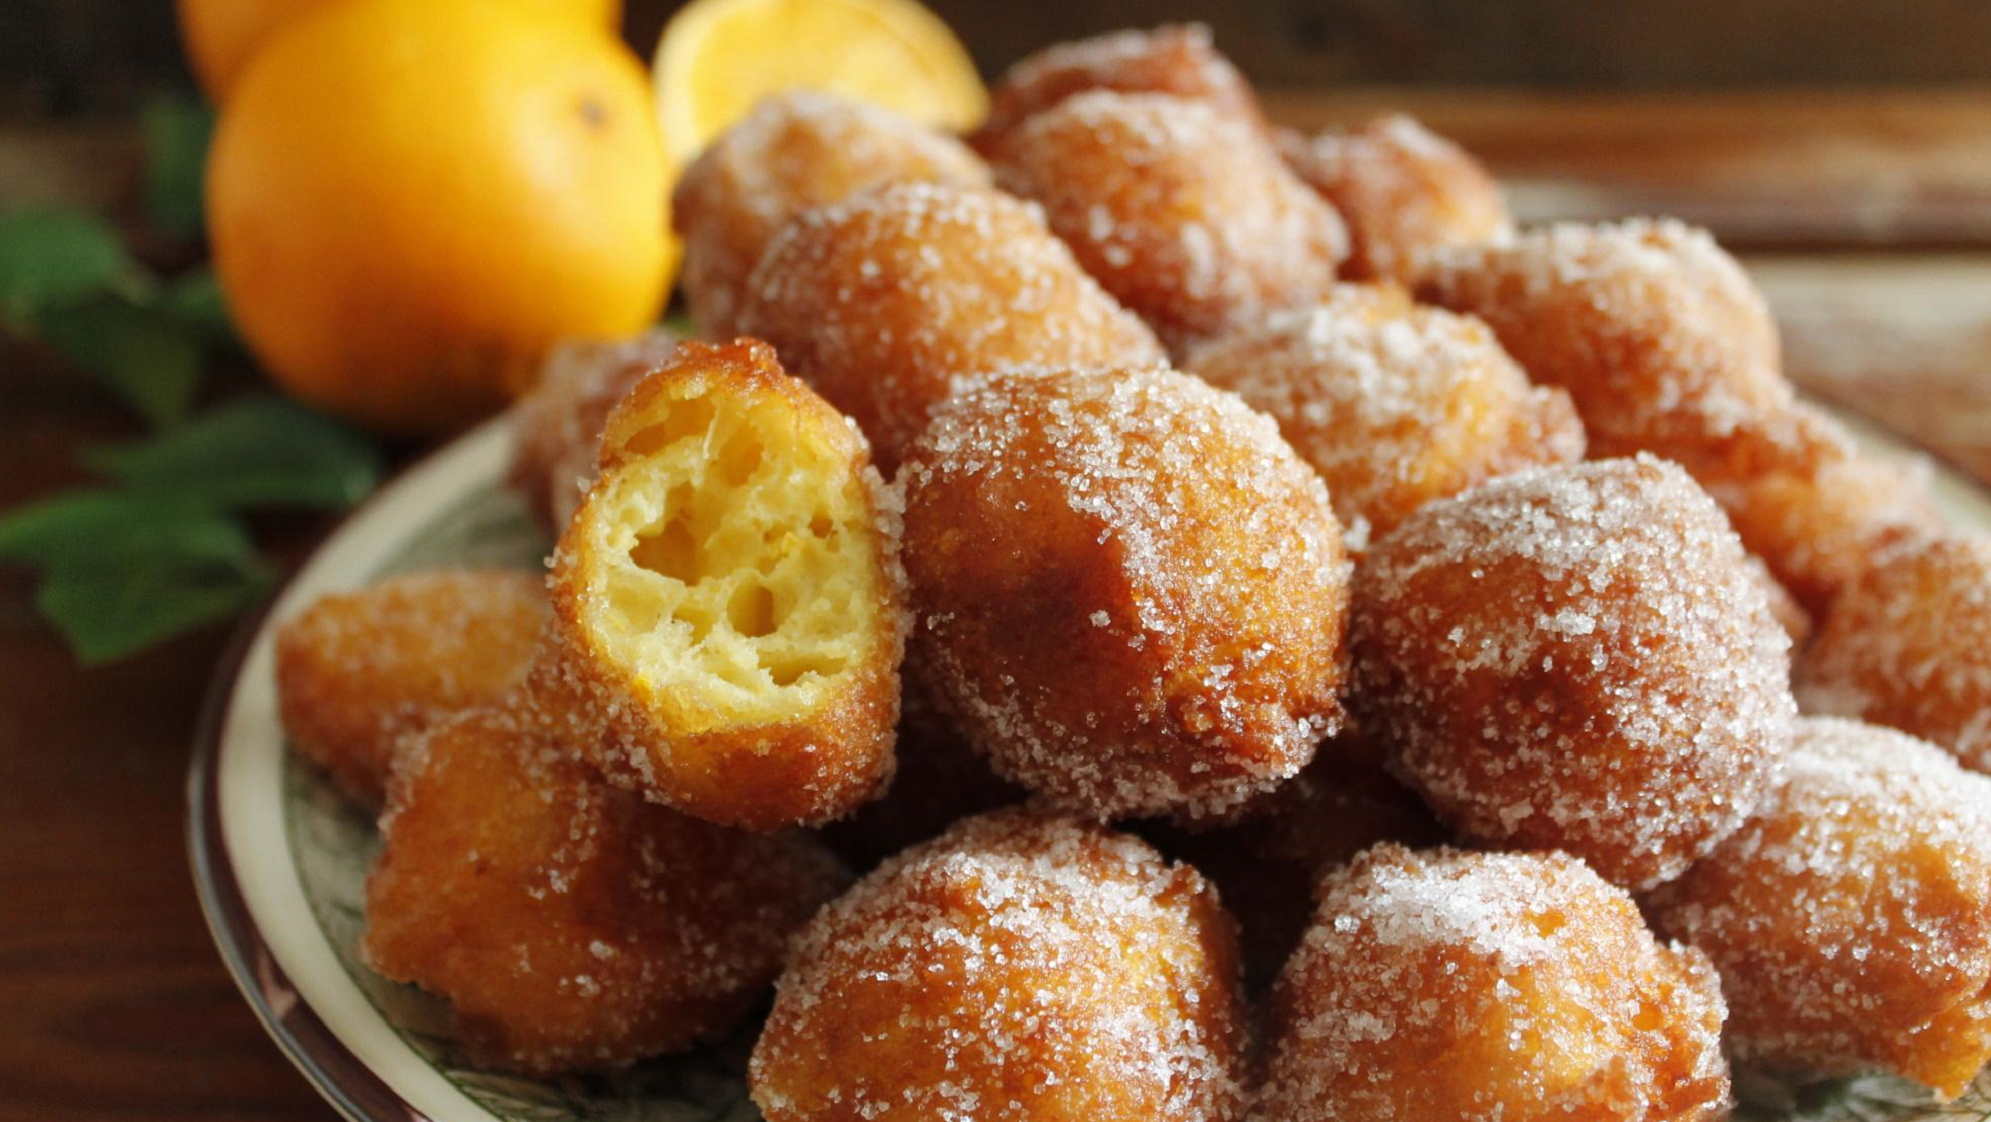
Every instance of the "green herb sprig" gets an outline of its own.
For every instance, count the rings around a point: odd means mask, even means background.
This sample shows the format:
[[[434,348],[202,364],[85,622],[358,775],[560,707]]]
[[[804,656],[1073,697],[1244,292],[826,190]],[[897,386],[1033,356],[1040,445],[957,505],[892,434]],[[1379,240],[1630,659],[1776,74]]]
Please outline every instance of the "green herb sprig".
[[[212,271],[202,264],[168,279],[144,267],[115,228],[99,216],[72,208],[39,207],[0,214],[0,330],[37,342],[98,380],[146,421],[152,432],[140,440],[85,449],[79,459],[100,481],[0,514],[0,561],[38,572],[35,603],[85,665],[131,655],[187,630],[238,614],[267,596],[281,568],[256,547],[243,515],[264,508],[340,509],[371,492],[381,472],[381,454],[372,440],[274,393],[240,395],[198,412],[193,409],[214,359],[239,347]],[[186,98],[168,98],[148,106],[141,119],[147,156],[146,210],[153,233],[184,244],[200,237],[201,175],[213,122],[211,110]]]

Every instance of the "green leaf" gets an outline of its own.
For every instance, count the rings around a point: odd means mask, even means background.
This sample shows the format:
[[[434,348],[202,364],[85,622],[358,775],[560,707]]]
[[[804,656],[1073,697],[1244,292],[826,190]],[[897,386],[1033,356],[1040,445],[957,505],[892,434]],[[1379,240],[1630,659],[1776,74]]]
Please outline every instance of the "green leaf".
[[[44,309],[86,299],[129,286],[143,275],[128,254],[116,231],[100,218],[86,212],[64,209],[29,209],[0,215],[0,312],[17,331]]]
[[[237,337],[217,278],[209,266],[201,265],[181,275],[163,287],[153,305],[160,311],[214,341],[237,342]]]
[[[284,398],[261,396],[241,399],[214,409],[185,424],[138,443],[91,450],[83,459],[92,467],[136,489],[224,507],[295,506],[334,509],[350,506],[372,489],[380,473],[380,456],[373,443],[347,428]]]
[[[275,583],[276,573],[258,558],[242,565],[197,564],[162,554],[131,564],[111,566],[81,565],[58,568],[44,577],[36,593],[37,607],[60,631],[79,661],[97,665],[129,655],[197,626],[232,617],[258,602]]]
[[[206,155],[216,119],[211,108],[193,98],[164,96],[149,103],[142,111],[141,124],[147,160],[145,182],[147,210],[154,225],[172,237],[189,240],[199,237],[203,227],[203,178]]]
[[[82,567],[109,568],[141,564],[151,557],[169,556],[191,564],[242,567],[255,557],[254,545],[238,521],[210,506],[182,498],[99,489],[79,489],[0,514],[0,560],[45,570]]]
[[[164,312],[115,297],[100,297],[70,306],[47,309],[36,318],[36,333],[56,352],[101,379],[156,426],[171,425],[184,417],[201,382],[205,353],[200,330]]]

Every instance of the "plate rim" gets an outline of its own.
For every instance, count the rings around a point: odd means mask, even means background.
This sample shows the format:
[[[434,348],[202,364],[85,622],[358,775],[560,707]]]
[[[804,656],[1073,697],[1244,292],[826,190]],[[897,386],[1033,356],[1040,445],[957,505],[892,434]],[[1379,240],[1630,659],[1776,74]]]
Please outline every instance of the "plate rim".
[[[188,855],[203,919],[235,986],[281,1052],[347,1122],[493,1122],[499,1118],[419,1056],[344,972],[315,919],[306,933],[272,941],[250,895],[230,836],[224,755],[242,707],[272,661],[273,624],[293,613],[305,598],[363,583],[369,572],[355,560],[382,554],[397,539],[389,532],[370,550],[356,531],[404,509],[439,511],[461,493],[446,486],[453,474],[489,478],[508,461],[513,440],[508,415],[499,414],[411,462],[332,526],[303,562],[265,602],[237,625],[210,681],[196,723],[186,789]],[[1946,522],[1991,527],[1991,483],[1980,482],[1954,463],[1838,402],[1810,397],[1851,428],[1861,446],[1929,463]],[[300,982],[280,943],[295,952],[299,941],[322,946],[334,974],[379,1024],[367,1051],[388,1052],[410,1079],[398,1084],[360,1054],[312,1000],[314,989],[322,1000],[328,982]],[[278,853],[298,896],[296,915],[310,920],[288,830],[280,828],[262,844]],[[278,904],[264,900],[261,910],[274,915]],[[273,685],[263,700],[274,705]]]

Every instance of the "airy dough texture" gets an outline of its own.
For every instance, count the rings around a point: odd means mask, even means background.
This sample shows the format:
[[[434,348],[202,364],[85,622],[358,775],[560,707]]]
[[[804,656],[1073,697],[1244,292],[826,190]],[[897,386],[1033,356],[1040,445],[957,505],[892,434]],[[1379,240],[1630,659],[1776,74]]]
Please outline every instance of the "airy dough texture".
[[[760,830],[834,819],[875,794],[890,777],[900,658],[906,626],[896,501],[867,462],[865,443],[848,421],[780,368],[766,345],[744,341],[724,346],[685,344],[671,364],[644,379],[611,415],[601,446],[601,475],[559,542],[549,583],[557,621],[555,641],[531,676],[534,709],[618,781],[694,816]]]

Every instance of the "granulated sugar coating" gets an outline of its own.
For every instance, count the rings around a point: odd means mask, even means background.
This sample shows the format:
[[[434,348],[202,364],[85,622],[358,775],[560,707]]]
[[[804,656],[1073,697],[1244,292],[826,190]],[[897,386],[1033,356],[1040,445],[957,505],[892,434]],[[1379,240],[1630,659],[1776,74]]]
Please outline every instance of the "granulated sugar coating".
[[[1927,464],[1919,460],[1885,460],[1860,452],[1840,421],[1800,402],[1785,411],[1760,418],[1743,428],[1726,448],[1683,461],[1724,508],[1747,547],[1762,557],[1775,575],[1808,611],[1822,614],[1838,594],[1895,546],[1935,533],[1943,524],[1930,496]]]
[[[752,280],[741,316],[741,330],[774,344],[788,369],[809,381],[870,437],[878,464],[889,476],[956,376],[1019,364],[1102,366],[1153,364],[1165,357],[1149,329],[1103,291],[1045,226],[1037,209],[994,191],[914,183],[887,187],[834,206],[805,212],[778,236]]]
[[[1418,853],[1385,844],[1327,880],[1314,923],[1277,985],[1270,1016],[1268,1077],[1254,1118],[1262,1122],[1493,1122],[1686,1122],[1727,1117],[1729,1078],[1720,1047],[1723,1003],[1714,972],[1699,951],[1656,943],[1629,897],[1566,854],[1473,854],[1441,849]]]
[[[1198,340],[1263,317],[1271,309],[1309,304],[1327,294],[1348,247],[1346,230],[1334,209],[1292,174],[1264,133],[1204,102],[1162,95],[1095,91],[1070,98],[1021,124],[993,157],[999,186],[1042,204],[1050,226],[1105,289],[1145,319],[1176,355]]]
[[[1565,390],[1532,386],[1482,322],[1411,303],[1400,288],[1340,284],[1323,302],[1311,308],[1280,312],[1195,350],[1187,369],[1275,418],[1288,442],[1321,473],[1340,519],[1357,539],[1386,533],[1424,502],[1456,493],[1489,478],[1528,466],[1581,460],[1585,446],[1583,430]]]
[[[532,573],[488,570],[441,570],[389,578],[367,589],[325,596],[277,629],[275,653],[277,701],[284,728],[301,755],[327,770],[347,795],[369,809],[382,805],[389,775],[406,737],[462,709],[494,702],[521,680],[550,614],[541,580]]]
[[[1390,279],[1405,283],[1415,280],[1420,262],[1430,251],[1443,246],[1476,244],[1504,239],[1512,233],[1511,217],[1497,182],[1471,154],[1404,115],[1387,115],[1349,131],[1328,130],[1310,138],[1282,132],[1280,145],[1291,168],[1338,210],[1349,228],[1351,252],[1342,274],[1355,280]]]
[[[989,181],[988,167],[960,141],[873,106],[828,94],[799,90],[769,96],[707,148],[678,181],[672,200],[672,222],[685,244],[682,284],[692,312],[708,337],[729,338],[738,328],[737,316],[748,277],[781,226],[805,209],[837,202],[865,190],[891,182],[934,181],[985,187]]]
[[[971,140],[981,152],[994,152],[1024,120],[1080,93],[1096,90],[1164,94],[1199,101],[1260,131],[1269,129],[1254,92],[1230,60],[1214,49],[1209,28],[1200,24],[1163,26],[1149,31],[1127,30],[1052,46],[1014,64],[991,91],[991,112]]]
[[[751,1096],[770,1122],[1224,1122],[1243,1114],[1247,1034],[1233,926],[1208,884],[1188,866],[1171,866],[1134,837],[1044,812],[1016,808],[964,821],[938,839],[890,861],[816,916],[799,935],[750,1066]]]
[[[397,774],[384,824],[385,848],[367,884],[367,928],[361,948],[368,965],[388,977],[420,985],[453,1001],[458,1032],[478,1061],[538,1075],[612,1067],[721,1036],[753,1008],[777,972],[788,935],[848,882],[843,870],[812,837],[745,834],[693,820],[607,785],[562,745],[528,733],[505,711],[477,709],[425,733]]]
[[[1746,563],[1752,578],[1762,590],[1773,614],[1790,638],[1793,651],[1801,651],[1809,641],[1814,629],[1814,622],[1810,614],[1778,580],[1762,558],[1752,553],[1747,556]]]
[[[1806,650],[1798,667],[1798,698],[1807,711],[1854,717],[1897,728],[1948,749],[1967,767],[1991,773],[1991,541],[1951,534],[1899,547],[1840,595],[1826,613],[1815,643]]]
[[[644,378],[611,413],[602,437],[599,478],[558,541],[548,582],[555,624],[526,681],[525,704],[547,733],[575,747],[614,781],[689,814],[727,825],[763,830],[829,821],[876,796],[890,779],[904,637],[910,624],[899,557],[898,495],[881,481],[854,426],[800,381],[783,374],[769,346],[744,339],[727,345],[684,343],[670,363]]]
[[[1161,369],[1011,372],[966,381],[916,445],[899,476],[906,496],[905,560],[913,591],[914,631],[909,662],[1001,773],[1069,807],[1107,818],[1186,812],[1216,813],[1298,772],[1339,723],[1348,569],[1325,488],[1262,415],[1194,378]]]
[[[1960,1093],[1991,1057],[1991,780],[1963,771],[1939,749],[1894,731],[1840,719],[1802,719],[1784,785],[1740,832],[1646,902],[1656,927],[1706,950],[1720,970],[1731,1009],[1728,1043],[1739,1061],[1822,1075],[1880,1067],[1933,1086],[1947,1098]]]
[[[1669,220],[1634,219],[1612,225],[1557,224],[1497,242],[1436,248],[1427,256],[1418,285],[1419,298],[1483,318],[1532,379],[1568,389],[1587,427],[1593,455],[1626,455],[1642,449],[1685,462],[1764,412],[1788,407],[1794,393],[1782,377],[1777,332],[1763,299],[1739,266],[1703,231]]]
[[[1638,889],[1669,879],[1739,826],[1772,781],[1792,733],[1788,643],[1721,512],[1678,466],[1645,456],[1520,472],[1422,508],[1357,567],[1352,635],[1356,678],[1350,700],[1364,726],[1386,742],[1394,769],[1454,825],[1475,838],[1513,848],[1566,848],[1615,883]]]
[[[510,410],[515,452],[507,482],[525,498],[542,524],[556,536],[571,517],[596,474],[596,459],[601,432],[612,409],[644,375],[671,359],[678,341],[668,330],[656,329],[626,341],[574,340],[555,345],[542,365],[536,383]]]

